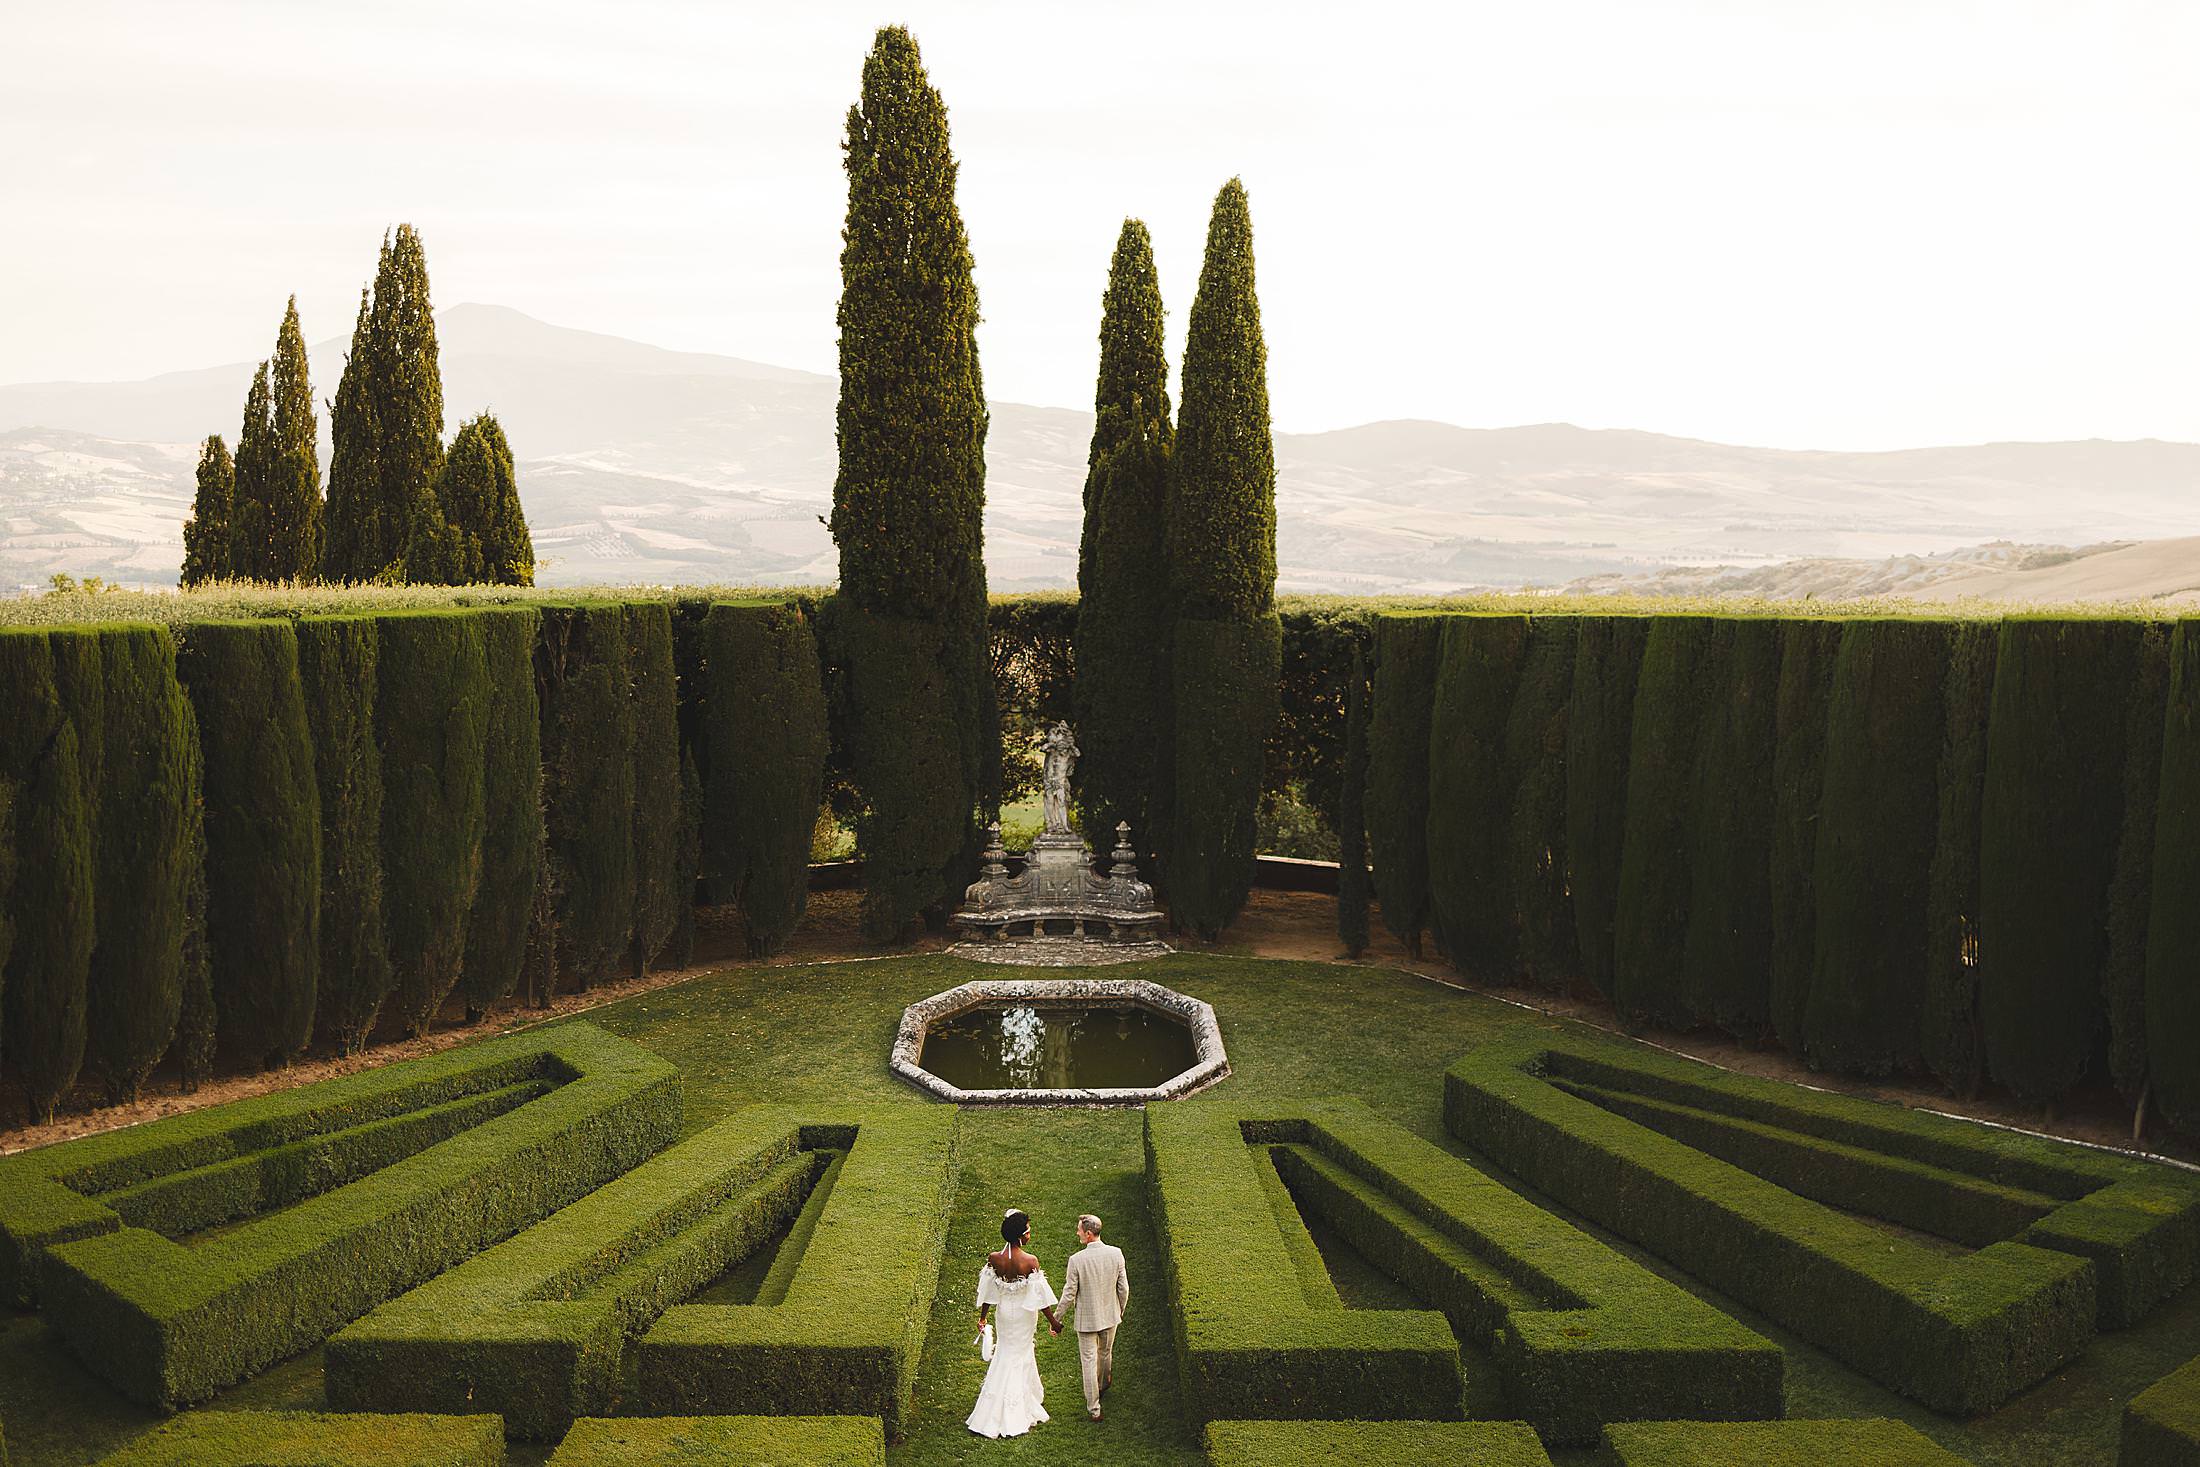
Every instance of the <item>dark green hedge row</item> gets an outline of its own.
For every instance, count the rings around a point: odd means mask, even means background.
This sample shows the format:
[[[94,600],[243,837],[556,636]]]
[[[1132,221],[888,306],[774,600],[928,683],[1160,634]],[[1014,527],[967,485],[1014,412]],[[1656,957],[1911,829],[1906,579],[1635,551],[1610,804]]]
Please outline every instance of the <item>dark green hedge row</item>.
[[[525,961],[544,844],[540,709],[534,673],[534,655],[541,619],[532,608],[505,608],[477,613],[483,633],[487,687],[483,766],[483,817],[479,876],[466,922],[466,939],[456,988],[471,1019],[516,990]]]
[[[296,624],[298,654],[321,809],[320,963],[315,1030],[347,1055],[363,1048],[390,993],[392,978],[384,926],[382,819],[384,797],[382,753],[375,726],[380,640],[376,617],[305,617]]]
[[[2158,1381],[2131,1399],[2123,1412],[2118,1467],[2200,1467],[2200,1358],[2196,1358]]]
[[[1177,619],[1171,641],[1174,793],[1169,847],[1161,866],[1173,921],[1211,942],[1238,913],[1250,890],[1254,868],[1255,822],[1267,735],[1276,718],[1281,625],[1273,614],[1250,621]]]
[[[1148,1183],[1174,1314],[1175,1345],[1187,1403],[1201,1419],[1304,1419],[1337,1418],[1460,1420],[1465,1392],[1457,1345],[1443,1316],[1431,1311],[1375,1312],[1316,1307],[1308,1299],[1260,1175],[1267,1157],[1251,1148],[1241,1117],[1214,1106],[1147,1108],[1145,1126]]]
[[[494,1415],[425,1416],[421,1415],[361,1416],[282,1411],[193,1412],[172,1420],[103,1459],[98,1467],[263,1467],[274,1462],[286,1467],[504,1467],[505,1445],[502,1426]]]
[[[617,602],[545,607],[538,663],[542,722],[541,751],[558,968],[582,987],[627,973],[634,944],[637,873],[635,840],[635,709],[625,611]]]
[[[1455,965],[1500,980],[1594,984],[1630,1022],[1719,1027],[1748,1041],[1772,1035],[1819,1067],[1852,1072],[1929,1071],[1963,1094],[1988,1077],[2025,1099],[2053,1100],[2096,1066],[2131,1099],[2153,1096],[2176,1125],[2198,1127],[2195,1047],[2149,1037],[2190,1032],[2194,985],[2172,977],[2200,964],[2200,849],[2190,811],[2200,805],[2191,627],[2115,619],[1531,615],[1420,613],[1379,616],[1365,805],[1376,887],[1390,928],[1409,943],[1427,921]]]
[[[317,1341],[381,1301],[581,1196],[662,1148],[680,1129],[678,1072],[646,1051],[585,1024],[573,1023],[0,1160],[0,1283],[19,1300],[35,1292],[52,1325],[89,1365],[132,1399],[167,1407],[201,1398]],[[119,1193],[179,1228],[260,1205],[297,1204],[193,1244],[129,1222],[105,1198]],[[407,1124],[405,1115],[453,1103],[470,1125],[437,1141],[438,1127]],[[210,1173],[149,1196],[161,1180],[204,1169]],[[263,1166],[247,1158],[288,1147]],[[535,1099],[531,1081],[552,1087]]]
[[[958,1113],[950,1107],[894,1107],[820,1116],[804,1111],[803,1144],[848,1149],[781,1303],[752,1305],[679,1304],[666,1310],[638,1345],[639,1408],[652,1415],[857,1415],[883,1418],[889,1436],[900,1435],[934,1299],[959,1172]]]
[[[578,1417],[609,1413],[616,1403],[625,1347],[664,1312],[772,1238],[796,1215],[825,1165],[825,1154],[801,1150],[801,1118],[792,1112],[755,1106],[679,1144],[571,1206],[344,1328],[326,1346],[326,1389],[332,1406],[363,1411],[494,1409],[519,1438],[555,1439]]]
[[[1673,1422],[1613,1425],[1606,1434],[1615,1467],[1792,1467],[1962,1467],[1965,1459],[1944,1449],[1906,1423],[1888,1419],[1829,1419],[1723,1423]]]
[[[739,904],[752,955],[768,956],[783,946],[806,908],[810,848],[820,803],[828,740],[826,704],[818,673],[818,650],[810,619],[798,606],[759,602],[712,604],[702,624],[708,724],[703,843],[706,881],[713,900]]]
[[[1777,1346],[1441,1149],[1380,1118],[1358,1101],[1304,1104],[1304,1144],[1276,1147],[1278,1165],[1296,1198],[1417,1296],[1443,1311],[1460,1337],[1487,1345],[1501,1379],[1509,1412],[1529,1421],[1551,1445],[1592,1445],[1606,1421],[1675,1418],[1728,1419],[1778,1417],[1784,1410],[1783,1357]]]
[[[1470,1464],[1474,1467],[1549,1467],[1551,1460],[1532,1428],[1521,1422],[1389,1421],[1325,1421],[1215,1420],[1206,1425],[1204,1444],[1211,1467],[1329,1467],[1343,1459],[1364,1467],[1447,1467],[1451,1464]]]
[[[549,1467],[713,1467],[737,1463],[752,1467],[885,1467],[885,1433],[878,1418],[854,1416],[699,1416],[646,1419],[586,1419],[576,1423],[549,1460]]]
[[[2127,1326],[2191,1280],[2200,1251],[2200,1183],[2169,1168],[1881,1104],[1742,1077],[1604,1040],[1518,1029],[1469,1054],[1446,1074],[1446,1124],[1528,1183],[1787,1325],[1878,1380],[1939,1410],[1962,1413],[1997,1405],[2081,1350],[2095,1328]],[[1984,1245],[1958,1260],[1899,1240],[1847,1213],[1858,1210]]]

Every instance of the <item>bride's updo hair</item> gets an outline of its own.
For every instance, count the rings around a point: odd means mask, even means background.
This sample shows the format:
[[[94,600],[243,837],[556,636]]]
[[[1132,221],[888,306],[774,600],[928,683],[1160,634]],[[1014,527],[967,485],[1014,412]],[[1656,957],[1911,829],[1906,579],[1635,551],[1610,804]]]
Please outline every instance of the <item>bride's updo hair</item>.
[[[1030,1223],[1028,1215],[1020,1210],[1012,1210],[1005,1215],[1001,1225],[1001,1232],[1005,1242],[1012,1246],[1019,1243],[1030,1231]]]

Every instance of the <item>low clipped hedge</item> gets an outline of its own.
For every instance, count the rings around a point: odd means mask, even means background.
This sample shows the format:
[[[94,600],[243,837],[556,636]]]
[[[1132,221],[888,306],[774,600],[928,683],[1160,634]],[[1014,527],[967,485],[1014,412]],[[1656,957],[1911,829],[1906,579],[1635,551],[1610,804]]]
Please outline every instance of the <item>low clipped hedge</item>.
[[[2127,1403],[2122,1416],[2119,1467],[2200,1467],[2200,1358],[2196,1358],[2148,1387]]]
[[[1605,1421],[1672,1418],[1751,1419],[1782,1415],[1784,1358],[1773,1343],[1449,1154],[1350,1100],[1303,1105],[1302,1143],[1276,1147],[1276,1160],[1294,1196],[1421,1299],[1442,1310],[1460,1337],[1486,1344],[1499,1372],[1508,1407],[1553,1445],[1593,1445]],[[1273,1121],[1261,1124],[1266,1135],[1283,1133]]]
[[[326,1387],[331,1404],[346,1410],[452,1410],[470,1407],[498,1411],[515,1437],[554,1439],[577,1418],[608,1413],[615,1407],[626,1344],[670,1307],[760,1247],[795,1216],[825,1165],[825,1154],[803,1150],[803,1126],[794,1110],[746,1108],[550,1217],[353,1323],[330,1339],[326,1348]]]
[[[1532,1186],[1770,1316],[1890,1387],[1945,1413],[1973,1413],[2004,1401],[2081,1351],[2096,1326],[2126,1326],[2191,1280],[2200,1243],[2200,1183],[2165,1167],[1886,1105],[1751,1079],[1597,1038],[1518,1028],[1472,1052],[1446,1074],[1446,1125]],[[1843,1214],[1858,1210],[1984,1246],[1955,1260]]]
[[[947,1107],[894,1107],[819,1118],[806,1111],[805,1136],[811,1143],[849,1146],[837,1178],[780,1302],[749,1305],[681,1304],[668,1309],[642,1337],[638,1349],[639,1409],[653,1415],[848,1414],[883,1418],[888,1435],[900,1435],[937,1285],[959,1170],[957,1110]]]
[[[1327,1467],[1346,1459],[1362,1467],[1550,1467],[1551,1460],[1532,1428],[1520,1422],[1444,1421],[1327,1421],[1215,1420],[1206,1425],[1204,1442],[1210,1467]]]
[[[167,1407],[197,1400],[321,1339],[381,1301],[579,1197],[668,1144],[680,1127],[678,1072],[642,1048],[577,1022],[0,1159],[0,1287],[21,1302],[35,1295],[53,1327],[93,1369],[134,1400]],[[165,1237],[244,1217],[255,1219],[199,1243]],[[437,1120],[410,1120],[419,1112],[461,1121],[439,1139]]]
[[[494,1415],[340,1415],[306,1412],[241,1410],[194,1412],[174,1419],[101,1460],[99,1467],[504,1467],[505,1445],[502,1426]]]
[[[1267,1160],[1249,1147],[1247,1125],[1227,1109],[1205,1106],[1148,1107],[1144,1121],[1148,1185],[1174,1308],[1175,1345],[1187,1405],[1200,1419],[1462,1419],[1464,1390],[1457,1344],[1443,1315],[1430,1311],[1372,1312],[1316,1307],[1307,1296],[1259,1171]]]
[[[851,1416],[755,1416],[751,1415],[612,1419],[591,1418],[577,1422],[551,1457],[548,1467],[714,1467],[735,1463],[748,1467],[885,1467],[885,1433],[878,1418]]]
[[[1889,1419],[1816,1419],[1733,1423],[1668,1422],[1615,1425],[1607,1430],[1608,1448],[1617,1467],[1826,1467],[1964,1467],[1965,1459],[1947,1451],[1905,1423]]]
[[[819,809],[828,739],[827,714],[814,633],[801,607],[762,602],[713,604],[703,622],[709,757],[704,799],[704,854],[706,881],[714,899],[739,903],[752,956],[768,956],[784,945],[806,908],[810,848]]]

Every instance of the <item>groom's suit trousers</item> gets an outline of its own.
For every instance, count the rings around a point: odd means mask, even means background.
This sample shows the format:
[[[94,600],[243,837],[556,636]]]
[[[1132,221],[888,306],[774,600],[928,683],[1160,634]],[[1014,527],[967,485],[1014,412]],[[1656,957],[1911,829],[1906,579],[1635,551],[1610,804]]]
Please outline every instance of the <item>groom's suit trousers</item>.
[[[1088,1414],[1100,1411],[1100,1388],[1112,1375],[1112,1348],[1116,1332],[1115,1325],[1104,1329],[1078,1332],[1077,1337],[1082,1368],[1083,1388]]]

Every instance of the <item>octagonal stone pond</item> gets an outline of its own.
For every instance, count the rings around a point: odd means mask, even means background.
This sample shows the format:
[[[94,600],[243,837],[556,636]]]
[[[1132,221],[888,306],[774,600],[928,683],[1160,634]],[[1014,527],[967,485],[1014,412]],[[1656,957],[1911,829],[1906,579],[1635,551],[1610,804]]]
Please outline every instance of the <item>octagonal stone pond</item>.
[[[1229,1065],[1213,1010],[1208,1004],[1144,979],[977,980],[925,999],[905,1009],[890,1061],[893,1072],[944,1101],[970,1106],[1132,1106],[1186,1097],[1227,1078]]]

